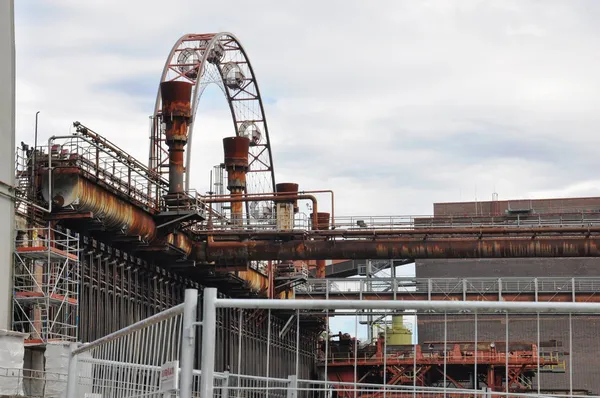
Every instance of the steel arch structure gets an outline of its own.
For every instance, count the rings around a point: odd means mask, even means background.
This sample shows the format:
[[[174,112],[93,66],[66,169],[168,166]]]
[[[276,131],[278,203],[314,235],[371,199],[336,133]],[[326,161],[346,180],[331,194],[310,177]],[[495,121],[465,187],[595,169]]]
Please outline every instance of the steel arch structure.
[[[196,120],[197,108],[206,87],[213,83],[219,86],[227,99],[231,113],[235,134],[239,136],[248,136],[251,140],[247,186],[247,193],[260,193],[273,192],[275,188],[275,181],[269,133],[262,100],[256,78],[248,57],[238,39],[232,33],[222,32],[205,34],[187,34],[178,39],[171,50],[163,69],[161,82],[177,80],[192,83],[192,114],[190,126],[188,130],[188,145],[185,166],[185,189],[189,192],[192,139]],[[168,149],[165,143],[161,119],[161,98],[159,85],[152,121],[150,137],[149,168],[162,178],[168,179]]]

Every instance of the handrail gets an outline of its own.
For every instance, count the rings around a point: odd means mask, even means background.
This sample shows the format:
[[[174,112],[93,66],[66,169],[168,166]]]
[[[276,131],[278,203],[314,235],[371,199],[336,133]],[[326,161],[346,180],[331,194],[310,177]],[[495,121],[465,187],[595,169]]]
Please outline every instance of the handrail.
[[[531,278],[525,277],[479,278],[422,278],[401,277],[397,278],[342,278],[308,279],[306,283],[296,287],[296,295],[322,294],[326,292],[331,295],[366,293],[383,294],[405,293],[410,294],[480,294],[531,293],[593,293],[600,292],[600,277],[578,277],[574,278],[560,277],[545,277]]]

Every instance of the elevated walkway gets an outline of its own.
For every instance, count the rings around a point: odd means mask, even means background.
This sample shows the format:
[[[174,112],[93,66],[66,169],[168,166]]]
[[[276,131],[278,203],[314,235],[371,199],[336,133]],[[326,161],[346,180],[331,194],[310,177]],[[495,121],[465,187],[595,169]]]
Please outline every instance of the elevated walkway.
[[[452,300],[475,301],[510,301],[555,302],[600,302],[600,277],[582,278],[557,278],[553,277],[533,278],[517,278],[509,277],[505,278],[347,278],[309,279],[306,284],[295,288],[296,299],[373,300]]]

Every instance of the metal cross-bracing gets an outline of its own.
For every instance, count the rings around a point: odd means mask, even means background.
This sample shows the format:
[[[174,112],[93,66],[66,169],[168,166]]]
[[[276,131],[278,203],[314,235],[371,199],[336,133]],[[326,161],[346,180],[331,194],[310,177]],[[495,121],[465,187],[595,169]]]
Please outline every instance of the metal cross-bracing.
[[[17,231],[14,254],[13,297],[13,329],[30,334],[26,344],[44,344],[50,342],[76,341],[78,337],[78,318],[80,279],[79,238],[50,228],[31,228]]]
[[[338,391],[338,397],[353,398],[355,393],[351,386],[357,376],[360,382],[391,386],[403,385],[430,386],[447,386],[458,389],[474,388],[475,363],[478,365],[476,376],[478,382],[494,391],[503,390],[503,384],[507,384],[508,391],[531,391],[536,372],[565,371],[563,355],[558,352],[538,352],[538,347],[532,343],[510,342],[506,348],[506,342],[479,341],[476,348],[474,342],[432,342],[414,345],[398,345],[386,344],[385,333],[381,333],[374,344],[363,345],[354,353],[353,339],[348,336],[345,345],[343,339],[330,341],[328,354],[319,361],[319,366],[322,371],[327,361],[328,379]],[[377,392],[369,394],[360,394],[362,398],[378,396]],[[324,341],[320,348],[324,350]],[[338,386],[338,382],[347,383]]]
[[[588,277],[571,278],[549,277],[530,278],[526,277],[482,278],[350,278],[308,279],[305,284],[295,288],[296,299],[389,300],[446,300],[479,301],[581,302],[600,302],[600,278]]]
[[[210,33],[208,34],[186,34],[175,43],[167,59],[161,78],[161,82],[178,81],[192,84],[192,96],[191,113],[188,128],[188,149],[185,162],[185,187],[188,191],[190,187],[189,175],[191,167],[191,151],[193,132],[207,134],[201,131],[201,125],[194,129],[201,119],[196,117],[197,108],[206,87],[213,83],[221,88],[230,107],[234,131],[234,135],[250,138],[247,193],[269,193],[275,191],[275,179],[268,127],[258,84],[247,54],[237,38],[232,33]],[[169,150],[165,138],[161,109],[162,105],[160,89],[156,101],[150,138],[151,142],[149,164],[151,170],[161,175],[169,175]]]

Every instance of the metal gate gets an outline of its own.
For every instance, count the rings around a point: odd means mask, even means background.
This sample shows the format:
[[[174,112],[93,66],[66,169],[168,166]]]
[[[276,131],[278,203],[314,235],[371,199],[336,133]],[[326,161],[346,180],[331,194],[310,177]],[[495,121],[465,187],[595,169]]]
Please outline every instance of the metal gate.
[[[203,373],[199,393],[201,397],[267,397],[374,398],[512,396],[560,396],[569,397],[594,395],[573,383],[575,357],[572,353],[575,320],[584,317],[600,320],[600,303],[548,302],[423,301],[363,300],[274,300],[217,298],[216,289],[204,289],[201,369]],[[218,312],[232,308],[242,311],[265,310],[268,321],[276,314],[288,317],[283,333],[288,333],[319,324],[319,318],[324,331],[323,340],[315,347],[303,347],[300,343],[300,334],[296,333],[296,364],[287,380],[269,378],[269,356],[267,352],[266,377],[243,375],[228,375],[225,390],[222,374],[214,373],[215,355],[215,322]],[[389,334],[394,332],[393,327],[385,326],[376,333],[373,341],[361,342],[356,337],[359,333],[360,317],[366,315],[383,319],[401,314],[425,321],[420,327],[437,328],[441,337],[439,341],[396,343],[388,341]],[[298,353],[308,349],[314,351],[319,374],[312,379],[299,376]],[[347,317],[346,326],[355,337],[339,336],[340,342],[334,341],[326,326],[332,317]],[[548,336],[543,326],[549,318],[563,319],[565,333],[560,343]],[[453,322],[464,322],[473,332],[468,341],[457,341],[448,325]],[[522,342],[514,330],[524,316],[537,325]],[[557,387],[546,381],[559,372],[566,374],[568,381]],[[494,338],[483,334],[481,324],[491,322],[497,323]],[[267,351],[272,344],[272,327],[268,326]],[[600,343],[589,348],[600,355]]]
[[[67,392],[67,398],[85,397],[92,398],[112,398],[161,396],[165,394],[177,394],[184,398],[191,398],[194,382],[194,371],[195,337],[198,290],[188,289],[185,293],[185,301],[181,304],[159,313],[104,337],[84,345],[72,343],[69,362]],[[200,375],[197,371],[196,378]]]

